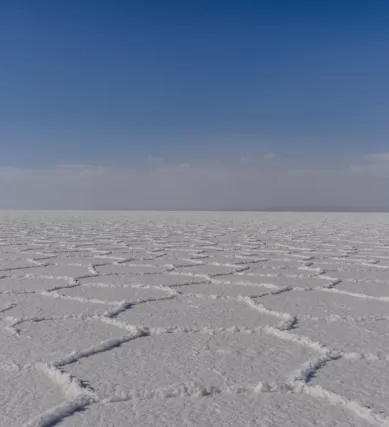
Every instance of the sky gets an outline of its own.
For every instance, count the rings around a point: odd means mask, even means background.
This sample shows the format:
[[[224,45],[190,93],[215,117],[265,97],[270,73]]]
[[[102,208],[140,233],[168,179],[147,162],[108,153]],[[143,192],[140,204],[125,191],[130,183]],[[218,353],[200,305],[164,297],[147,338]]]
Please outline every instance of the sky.
[[[225,0],[167,1],[5,0],[0,3],[0,209],[219,209],[223,210],[288,209],[389,210],[389,4],[386,0],[362,1]]]

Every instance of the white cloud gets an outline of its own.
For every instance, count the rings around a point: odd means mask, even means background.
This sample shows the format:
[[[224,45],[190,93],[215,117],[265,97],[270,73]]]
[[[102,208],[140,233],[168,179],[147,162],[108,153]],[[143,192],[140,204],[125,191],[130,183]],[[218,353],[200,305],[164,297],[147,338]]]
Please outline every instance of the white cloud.
[[[378,173],[372,165],[377,165],[381,160],[374,162],[375,157],[367,157],[353,166],[343,165],[334,166],[330,161],[324,165],[309,161],[289,161],[278,158],[271,162],[261,161],[250,164],[243,164],[239,161],[234,165],[228,164],[212,166],[202,166],[191,164],[171,165],[157,163],[143,168],[115,168],[102,166],[70,165],[62,165],[39,169],[31,169],[0,167],[0,208],[22,209],[224,209],[302,208],[331,209],[345,208],[360,209],[389,208],[389,173]],[[385,160],[385,170],[389,172],[388,164]],[[386,158],[378,155],[377,159]]]

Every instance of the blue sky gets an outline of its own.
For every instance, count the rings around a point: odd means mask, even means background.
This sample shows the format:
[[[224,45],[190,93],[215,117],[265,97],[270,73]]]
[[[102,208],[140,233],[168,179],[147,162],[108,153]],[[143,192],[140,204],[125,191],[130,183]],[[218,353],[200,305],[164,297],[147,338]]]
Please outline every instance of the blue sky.
[[[254,161],[282,159],[277,166],[283,169],[293,158],[298,170],[308,170],[313,163],[325,163],[328,171],[336,164],[354,168],[371,164],[369,155],[382,154],[380,162],[389,150],[389,3],[385,1],[247,1],[200,1],[90,1],[86,0],[48,1],[9,0],[0,3],[0,166],[5,170],[50,168],[54,165],[84,165],[88,168],[140,168],[170,165],[239,164]]]

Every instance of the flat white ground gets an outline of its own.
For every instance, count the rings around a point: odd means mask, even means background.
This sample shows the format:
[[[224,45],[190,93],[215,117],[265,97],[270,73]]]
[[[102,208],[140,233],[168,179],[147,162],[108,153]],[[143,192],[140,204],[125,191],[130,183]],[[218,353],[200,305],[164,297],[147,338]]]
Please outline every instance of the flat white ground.
[[[200,213],[1,212],[0,217],[0,427],[36,427],[219,426],[304,427],[389,426],[389,214]]]

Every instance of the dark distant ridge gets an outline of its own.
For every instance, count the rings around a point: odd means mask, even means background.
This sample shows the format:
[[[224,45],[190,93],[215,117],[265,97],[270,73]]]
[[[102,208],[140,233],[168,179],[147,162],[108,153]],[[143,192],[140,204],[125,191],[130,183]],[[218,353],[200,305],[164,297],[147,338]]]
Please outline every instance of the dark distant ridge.
[[[389,213],[389,207],[328,207],[309,207],[274,207],[263,209],[260,211],[271,212],[343,212],[348,213],[346,212],[363,213]]]
[[[102,207],[80,208],[49,208],[45,207],[41,208],[34,208],[24,209],[16,208],[0,209],[0,212],[21,211],[76,211],[125,211],[132,212],[145,211],[178,212],[272,212],[311,213],[332,213],[389,213],[389,207],[374,207],[370,208],[362,207],[309,207],[305,206],[301,207],[280,207],[258,208],[249,207],[235,208],[226,207],[224,208],[190,207],[186,208],[172,206],[171,208],[143,207],[138,208],[118,207]]]

